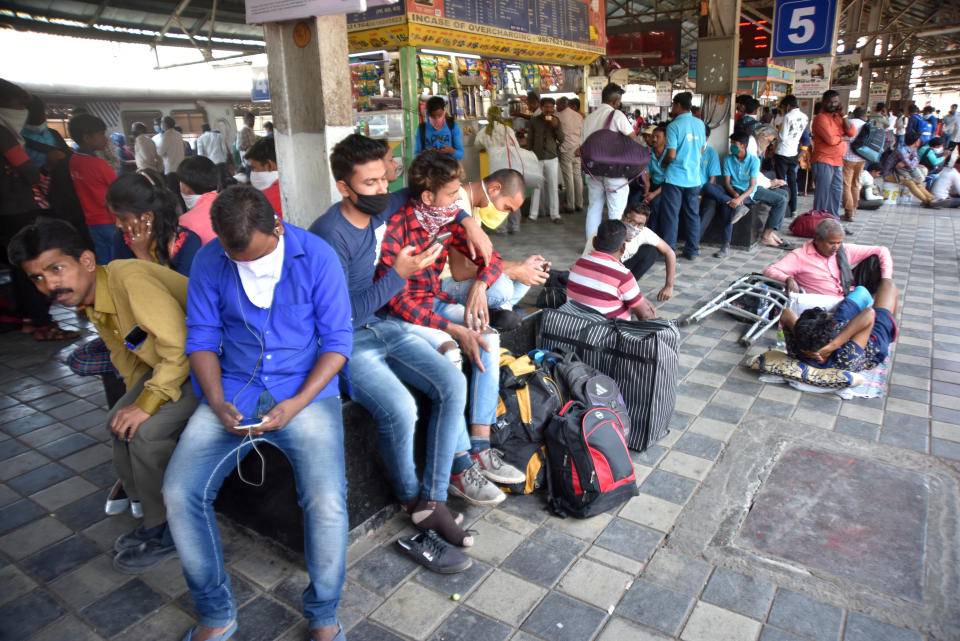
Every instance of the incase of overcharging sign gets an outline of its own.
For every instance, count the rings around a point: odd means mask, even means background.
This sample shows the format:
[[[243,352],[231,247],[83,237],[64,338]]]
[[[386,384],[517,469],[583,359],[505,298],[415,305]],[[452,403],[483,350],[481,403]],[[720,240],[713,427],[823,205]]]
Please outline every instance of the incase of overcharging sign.
[[[801,57],[824,55],[833,55],[835,46],[836,24],[836,8],[839,0],[778,0],[774,12],[772,58]]]

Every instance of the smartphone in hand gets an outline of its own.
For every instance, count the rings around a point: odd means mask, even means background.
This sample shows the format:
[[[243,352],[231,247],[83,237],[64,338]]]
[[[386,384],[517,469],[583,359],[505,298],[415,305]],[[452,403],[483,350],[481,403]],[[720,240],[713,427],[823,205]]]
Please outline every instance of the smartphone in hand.
[[[429,251],[433,246],[444,243],[446,240],[452,236],[452,232],[447,231],[437,234],[431,241],[427,247],[425,251]]]

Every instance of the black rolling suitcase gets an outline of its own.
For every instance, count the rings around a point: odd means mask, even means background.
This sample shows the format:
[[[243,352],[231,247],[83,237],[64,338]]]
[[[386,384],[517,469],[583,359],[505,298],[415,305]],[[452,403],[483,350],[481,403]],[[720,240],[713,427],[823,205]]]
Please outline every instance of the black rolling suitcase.
[[[594,311],[573,301],[569,301],[558,309],[543,309],[538,347],[559,352],[575,352],[582,360],[615,380],[620,387],[632,424],[627,445],[631,450],[642,451],[665,435],[675,406],[678,377],[678,350],[680,335],[675,323],[667,320],[627,321],[603,318]]]

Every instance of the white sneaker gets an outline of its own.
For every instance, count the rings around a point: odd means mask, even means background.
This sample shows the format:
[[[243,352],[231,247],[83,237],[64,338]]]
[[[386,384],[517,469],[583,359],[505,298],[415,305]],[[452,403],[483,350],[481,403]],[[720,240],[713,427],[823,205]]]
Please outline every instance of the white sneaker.
[[[502,491],[482,475],[478,465],[475,461],[471,467],[457,475],[451,475],[450,482],[448,489],[449,494],[459,497],[472,504],[479,506],[492,506],[500,503],[507,497]]]
[[[471,457],[479,467],[483,475],[492,482],[505,485],[522,483],[526,481],[526,474],[513,466],[503,461],[501,454],[498,450],[490,448],[477,454],[470,454]]]

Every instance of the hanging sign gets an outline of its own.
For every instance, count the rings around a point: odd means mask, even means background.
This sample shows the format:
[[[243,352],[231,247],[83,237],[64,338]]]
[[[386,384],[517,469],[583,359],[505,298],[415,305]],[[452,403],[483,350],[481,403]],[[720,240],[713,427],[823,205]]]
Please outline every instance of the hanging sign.
[[[822,56],[820,57],[798,58],[795,62],[795,68],[793,90],[793,94],[800,98],[807,97],[812,98],[821,97],[823,93],[829,89],[832,64],[833,60],[832,56]]]

